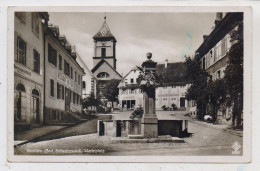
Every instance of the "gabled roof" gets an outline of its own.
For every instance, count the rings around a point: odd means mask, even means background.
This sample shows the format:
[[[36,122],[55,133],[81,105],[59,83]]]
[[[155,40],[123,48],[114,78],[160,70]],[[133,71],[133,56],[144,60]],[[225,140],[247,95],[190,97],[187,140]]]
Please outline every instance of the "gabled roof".
[[[97,38],[112,38],[116,39],[115,38],[111,32],[106,22],[106,17],[104,17],[104,21],[101,28],[100,29],[93,37],[94,39]]]
[[[79,60],[82,65],[84,65],[84,66],[86,69],[88,73],[90,73],[91,76],[96,80],[97,79],[94,75],[90,70],[83,60],[81,56],[76,52],[76,53],[78,57],[77,59]],[[85,71],[85,73],[86,73],[86,72]]]
[[[165,64],[158,64],[156,67],[156,72],[157,74],[162,76],[163,78],[163,84],[174,84],[172,83],[178,84],[176,83],[181,84],[183,82],[185,82],[185,77],[186,67],[184,62],[179,62],[175,63],[168,63],[166,68],[165,69]]]
[[[122,78],[122,76],[109,64],[106,60],[102,59],[103,60],[100,60],[97,64],[91,71],[93,73],[104,63],[105,63],[111,68]]]
[[[219,23],[219,24],[215,26],[214,31],[213,29],[209,35],[208,35],[200,46],[195,52],[200,54],[201,58],[202,57],[211,49],[227,34],[233,29],[234,29],[236,25],[234,24],[238,21],[243,21],[243,13],[241,12],[230,12],[226,14],[226,15]]]
[[[132,71],[136,71],[137,70],[141,71],[139,67],[138,66],[134,66],[123,78],[124,80]]]

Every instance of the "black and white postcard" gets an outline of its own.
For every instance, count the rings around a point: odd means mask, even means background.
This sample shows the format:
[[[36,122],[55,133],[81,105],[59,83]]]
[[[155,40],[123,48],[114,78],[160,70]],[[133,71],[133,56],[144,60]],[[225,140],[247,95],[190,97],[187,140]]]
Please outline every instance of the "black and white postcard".
[[[20,162],[190,162],[243,163],[251,161],[251,32],[251,7],[228,7],[222,6],[182,7],[164,6],[150,7],[142,6],[136,7],[130,6],[89,7],[9,7],[8,13],[8,156],[9,161]]]

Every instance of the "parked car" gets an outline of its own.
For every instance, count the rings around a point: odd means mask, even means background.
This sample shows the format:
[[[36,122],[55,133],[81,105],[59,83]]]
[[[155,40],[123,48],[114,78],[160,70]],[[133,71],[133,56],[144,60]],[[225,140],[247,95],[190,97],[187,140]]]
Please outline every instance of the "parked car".
[[[208,122],[212,122],[212,116],[209,115],[205,115],[204,118],[204,120]]]

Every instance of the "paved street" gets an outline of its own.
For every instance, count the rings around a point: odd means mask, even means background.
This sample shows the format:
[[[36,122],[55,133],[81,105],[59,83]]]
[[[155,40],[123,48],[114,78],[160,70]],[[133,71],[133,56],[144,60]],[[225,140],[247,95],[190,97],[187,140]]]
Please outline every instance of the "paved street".
[[[60,132],[42,137],[43,142],[29,143],[21,146],[15,149],[15,154],[38,154],[47,149],[54,149],[54,151],[47,151],[43,154],[59,154],[61,155],[74,153],[79,154],[89,154],[89,149],[97,150],[101,150],[103,155],[232,155],[232,144],[236,141],[242,145],[242,137],[241,137],[222,131],[218,128],[207,126],[193,122],[189,122],[188,131],[192,136],[183,139],[187,142],[183,144],[173,143],[133,143],[129,144],[123,143],[112,143],[110,137],[98,137],[96,133],[96,121],[108,116],[100,114],[97,118],[66,129],[62,129]],[[157,112],[159,118],[169,119],[173,117],[191,119],[188,117],[184,116],[185,112],[161,111]],[[125,113],[115,114],[114,117],[127,117],[131,112],[123,112]],[[84,152],[74,151],[80,149]],[[64,152],[64,150],[73,150],[71,151]],[[52,139],[54,140],[47,140]]]
[[[97,132],[97,120],[100,120],[105,119],[110,117],[107,115],[97,115],[97,117],[88,121],[81,123],[77,125],[65,128],[65,127],[59,131],[54,131],[56,132],[49,133],[38,138],[37,137],[37,141],[44,141],[53,139],[57,139],[61,138],[74,136],[81,135],[92,134]]]

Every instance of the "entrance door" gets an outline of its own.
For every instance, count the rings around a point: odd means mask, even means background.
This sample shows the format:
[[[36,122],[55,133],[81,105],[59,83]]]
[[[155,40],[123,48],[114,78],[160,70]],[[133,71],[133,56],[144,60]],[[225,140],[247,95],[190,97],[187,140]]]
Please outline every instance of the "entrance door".
[[[135,108],[135,100],[131,100],[131,108]]]
[[[124,99],[122,102],[122,108],[126,108],[126,101]]]
[[[32,107],[33,105],[32,112],[32,122],[35,123],[39,123],[40,121],[40,109],[39,104],[40,106],[39,99],[39,94],[38,90],[34,89],[32,91],[32,104],[33,102]]]
[[[39,105],[39,98],[35,97],[33,97],[33,119],[32,117],[33,123],[39,123],[40,121],[40,117],[39,114],[40,116],[40,112],[39,108],[40,110]]]
[[[117,125],[116,133],[116,137],[121,137],[121,125],[120,121],[117,121],[116,127]]]
[[[185,107],[185,98],[181,97],[180,100],[180,107]]]
[[[65,109],[66,111],[70,111],[71,96],[71,91],[69,89],[65,88]]]
[[[16,117],[17,120],[21,120],[21,106],[22,98],[21,100],[22,95],[21,97],[21,92],[19,92],[16,106],[17,106],[17,117],[16,115],[17,119]]]
[[[22,93],[25,93],[25,88],[23,84],[19,83],[16,87],[16,89],[18,93],[16,104],[16,111],[17,109],[15,119],[18,120],[22,120]]]

